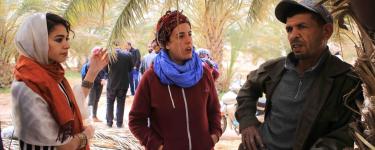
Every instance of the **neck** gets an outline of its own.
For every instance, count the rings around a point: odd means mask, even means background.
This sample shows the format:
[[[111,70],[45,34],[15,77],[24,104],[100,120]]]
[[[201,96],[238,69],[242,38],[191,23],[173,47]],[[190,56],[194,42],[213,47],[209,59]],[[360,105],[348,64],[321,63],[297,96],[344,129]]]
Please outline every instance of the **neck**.
[[[320,59],[318,58],[314,58],[316,59],[312,59],[306,60],[308,59],[303,60],[299,60],[297,66],[299,72],[302,73],[316,64],[316,62]]]
[[[175,58],[170,55],[169,54],[169,58],[175,63],[179,65],[183,65],[184,61],[180,60],[179,60]]]
[[[172,61],[179,65],[183,65],[184,61],[181,61],[171,58]]]
[[[298,61],[297,68],[300,73],[302,73],[306,71],[308,69],[314,66],[318,62],[325,50],[325,48],[321,50],[319,54],[314,57],[303,59],[299,59]]]
[[[179,65],[183,65],[184,63],[184,61],[182,60],[177,59],[170,54],[169,51],[170,50],[165,50],[165,51],[170,59],[170,60]]]

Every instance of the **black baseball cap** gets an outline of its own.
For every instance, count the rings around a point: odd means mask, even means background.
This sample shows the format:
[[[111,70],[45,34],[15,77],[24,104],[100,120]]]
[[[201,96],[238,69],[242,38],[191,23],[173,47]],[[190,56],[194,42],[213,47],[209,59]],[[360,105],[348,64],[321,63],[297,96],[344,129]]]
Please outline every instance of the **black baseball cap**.
[[[317,3],[320,1],[314,0],[282,0],[276,7],[275,11],[275,15],[278,20],[284,23],[286,23],[287,16],[288,12],[294,9],[306,9],[322,17],[323,20],[327,23],[333,23],[333,18],[331,14],[329,12],[323,5]]]

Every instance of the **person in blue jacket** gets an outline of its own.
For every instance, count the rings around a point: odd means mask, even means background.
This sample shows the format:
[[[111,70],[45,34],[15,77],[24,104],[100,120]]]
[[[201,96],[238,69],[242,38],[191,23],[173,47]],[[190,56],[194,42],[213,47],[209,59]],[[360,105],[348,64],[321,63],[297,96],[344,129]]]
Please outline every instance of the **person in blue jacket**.
[[[94,83],[92,89],[90,90],[89,97],[89,101],[88,105],[91,106],[92,106],[91,112],[93,121],[96,122],[102,122],[100,121],[102,120],[98,119],[97,114],[98,103],[102,92],[103,86],[106,80],[106,73],[103,68],[103,70],[100,71],[94,81]],[[82,81],[84,79],[89,68],[90,63],[88,62],[86,62],[83,66],[81,70]],[[93,54],[100,50],[100,47],[95,47],[91,50],[92,54]]]

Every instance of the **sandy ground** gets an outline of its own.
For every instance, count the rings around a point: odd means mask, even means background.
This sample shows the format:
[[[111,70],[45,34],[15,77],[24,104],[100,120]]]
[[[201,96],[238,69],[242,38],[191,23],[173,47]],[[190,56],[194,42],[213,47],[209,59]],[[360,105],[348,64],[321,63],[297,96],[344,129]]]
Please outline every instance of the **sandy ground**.
[[[94,123],[96,130],[102,133],[115,134],[128,137],[132,139],[135,138],[131,134],[128,129],[127,123],[128,119],[128,115],[132,102],[133,96],[127,96],[125,110],[124,121],[126,121],[123,128],[119,128],[115,127],[110,128],[106,127],[105,122],[98,122]],[[215,149],[220,150],[237,150],[239,144],[241,139],[239,135],[236,134],[234,130],[230,129],[229,124],[226,130],[220,139],[220,141],[216,144]],[[11,97],[10,92],[6,94],[0,94],[0,114],[1,128],[3,129],[12,125],[11,122]],[[106,103],[106,94],[104,90],[100,99],[99,104],[98,113],[98,117],[100,120],[105,121]],[[104,148],[98,148],[102,145],[116,145],[113,143],[107,143],[98,141],[94,139],[95,146],[91,145],[92,149],[106,149]],[[10,141],[4,138],[4,145],[8,145],[5,143]],[[18,149],[14,147],[10,149]],[[116,147],[111,148],[116,150]],[[135,149],[134,147],[129,149]],[[137,142],[133,144],[138,144]]]

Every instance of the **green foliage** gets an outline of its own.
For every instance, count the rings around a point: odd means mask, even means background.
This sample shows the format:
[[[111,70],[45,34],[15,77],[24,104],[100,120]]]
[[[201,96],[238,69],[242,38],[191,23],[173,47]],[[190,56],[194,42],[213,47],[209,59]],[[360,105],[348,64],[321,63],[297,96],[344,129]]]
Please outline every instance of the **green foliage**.
[[[68,70],[66,70],[65,73],[65,77],[69,80],[74,79],[78,79],[76,78],[81,79],[81,76],[80,71]]]
[[[211,49],[214,56],[221,59],[216,59],[220,65],[224,51],[229,51],[230,58],[223,68],[226,68],[221,74],[230,82],[233,75],[238,56],[240,54],[248,55],[252,57],[252,63],[256,63],[261,60],[266,60],[284,55],[290,51],[283,23],[278,22],[274,16],[274,7],[278,0],[188,0],[184,1],[180,0],[68,0],[60,0],[56,1],[48,0],[26,0],[20,1],[0,0],[0,58],[6,62],[14,61],[17,54],[13,41],[17,27],[24,16],[37,11],[47,12],[48,11],[62,15],[72,23],[75,34],[71,41],[70,57],[82,63],[90,55],[90,49],[96,45],[109,48],[113,48],[112,41],[130,41],[135,47],[140,49],[143,56],[147,51],[147,45],[154,38],[155,26],[159,18],[169,9],[175,10],[176,9],[183,10],[184,14],[188,16],[192,24],[194,43],[195,47],[201,47]],[[339,38],[334,38],[334,41]]]
[[[128,29],[135,26],[140,19],[143,19],[143,13],[147,10],[151,0],[129,0],[126,4],[122,10],[113,27],[108,40],[107,45],[106,47],[110,49],[110,51],[113,47],[112,42],[116,40],[123,39],[124,39],[126,29]]]
[[[245,51],[253,56],[253,63],[255,63],[261,59],[266,60],[273,58],[279,57],[287,54],[290,50],[285,29],[284,30],[285,25],[275,20],[269,20],[269,21],[256,24],[247,32],[249,35],[248,39],[251,41],[247,46]]]
[[[10,85],[12,81],[13,76],[12,71],[13,66],[8,63],[6,63],[1,60],[0,61],[0,67],[1,65],[0,74],[0,88],[8,88]]]
[[[70,23],[74,26],[78,24],[79,20],[80,19],[87,14],[89,14],[95,12],[100,12],[104,15],[105,8],[108,3],[106,0],[73,0],[68,3],[66,8],[63,7],[64,12],[63,14],[64,18],[65,18],[70,21]]]
[[[255,22],[259,22],[264,21],[269,19],[269,16],[273,16],[274,10],[275,9],[270,9],[280,0],[252,0],[248,12],[248,18],[247,20],[251,23]],[[271,14],[273,15],[270,15]]]
[[[33,12],[42,10],[42,7],[44,3],[42,0],[26,0],[19,2],[21,1],[9,1],[1,0],[0,3],[0,34],[1,32],[0,39],[0,60],[5,62],[7,63],[11,61],[18,54],[15,47],[14,40],[15,34],[21,19],[23,18],[23,16],[27,15]]]
[[[43,7],[45,2],[41,0],[32,0],[14,1],[0,0],[0,59],[0,64],[2,67],[0,73],[0,87],[9,87],[12,80],[12,69],[11,67],[14,63],[18,54],[14,42],[15,35],[18,27],[22,20],[24,16],[28,15],[31,13],[40,11],[45,9]]]
[[[10,87],[0,87],[0,94],[6,94],[11,92],[11,91]]]

